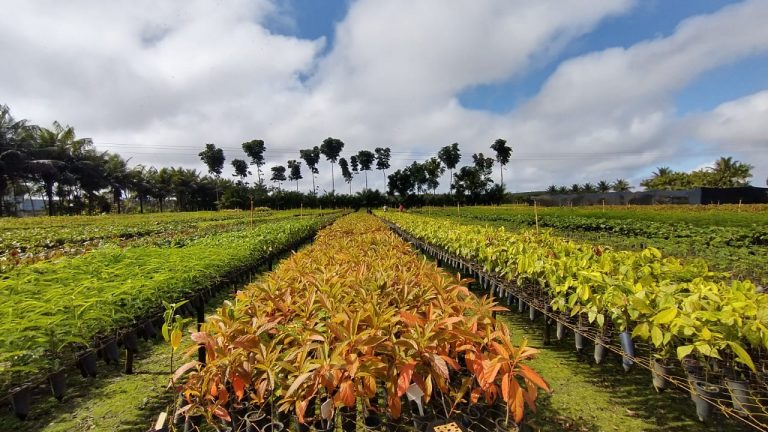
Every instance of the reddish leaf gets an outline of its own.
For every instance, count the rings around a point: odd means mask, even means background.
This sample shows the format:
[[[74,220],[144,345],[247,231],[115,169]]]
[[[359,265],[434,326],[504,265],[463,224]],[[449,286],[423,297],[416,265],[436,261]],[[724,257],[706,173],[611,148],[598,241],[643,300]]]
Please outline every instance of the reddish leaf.
[[[392,417],[396,419],[399,418],[401,411],[401,402],[400,397],[393,394],[388,394],[388,407]]]
[[[406,392],[411,382],[412,377],[416,363],[417,362],[411,362],[401,367],[397,387],[397,396],[403,396]]]
[[[356,395],[355,391],[354,384],[351,380],[346,380],[340,384],[339,389],[334,399],[336,402],[348,407],[355,406],[356,399]]]
[[[244,395],[244,390],[246,386],[246,381],[238,375],[234,375],[232,382],[233,388],[238,401],[242,399]]]
[[[416,315],[411,313],[407,311],[401,311],[400,314],[401,319],[408,325],[411,326],[422,325],[424,324],[424,320]]]
[[[225,408],[221,406],[217,406],[214,410],[213,414],[224,421],[231,422],[230,414],[228,412]]]

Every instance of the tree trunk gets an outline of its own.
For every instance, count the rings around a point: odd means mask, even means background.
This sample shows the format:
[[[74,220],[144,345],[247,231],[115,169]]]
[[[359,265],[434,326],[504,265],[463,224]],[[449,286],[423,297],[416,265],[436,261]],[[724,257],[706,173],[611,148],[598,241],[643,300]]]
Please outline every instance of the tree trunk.
[[[335,187],[334,172],[333,167],[334,169],[334,164],[332,161],[331,165],[332,171],[332,193],[336,194],[335,193]]]
[[[503,165],[501,164],[499,164],[500,168],[500,173],[501,183],[502,187],[504,183],[503,178]]]
[[[120,190],[118,189],[113,189],[113,197],[115,204],[117,208],[117,214],[121,214],[121,209]]]
[[[366,190],[368,189],[367,174],[367,169],[365,172],[365,180]]]
[[[159,198],[158,200],[159,204],[159,209],[161,214],[163,211],[163,203],[164,199],[163,198]]]
[[[48,204],[48,211],[49,217],[53,216],[53,184],[51,183],[45,183],[45,190],[47,198]],[[33,207],[34,209],[34,204]]]
[[[312,175],[312,182],[313,186],[312,193],[315,194],[316,194],[315,178],[315,174],[313,172]]]
[[[296,183],[296,191],[299,192],[299,183],[297,178]]]
[[[144,203],[144,199],[143,195],[139,195],[140,211],[141,214],[145,213],[143,211]]]
[[[5,198],[7,187],[7,182],[4,178],[0,178],[0,216],[1,218],[4,214],[4,208]]]

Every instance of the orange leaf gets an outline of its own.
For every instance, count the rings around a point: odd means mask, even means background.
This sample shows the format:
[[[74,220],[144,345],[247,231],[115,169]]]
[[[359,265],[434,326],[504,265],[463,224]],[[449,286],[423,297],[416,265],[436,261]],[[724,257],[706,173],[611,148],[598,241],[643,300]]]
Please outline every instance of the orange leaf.
[[[522,388],[518,385],[515,393],[514,400],[515,422],[519,424],[522,420],[524,415],[524,400]]]
[[[388,394],[388,407],[391,414],[394,419],[399,418],[401,411],[401,402],[400,397],[393,394]]]
[[[348,407],[355,406],[356,400],[356,395],[354,387],[354,383],[350,380],[346,380],[340,384],[339,389],[337,393],[334,398],[336,402]]]
[[[501,379],[501,389],[502,399],[506,402],[508,403],[510,398],[510,387],[509,383],[510,379],[507,375],[503,375]]]
[[[547,392],[550,392],[550,387],[539,374],[525,364],[520,363],[519,366],[521,374],[525,378],[530,381],[537,386]]]
[[[238,401],[240,401],[244,394],[244,390],[246,385],[246,381],[238,375],[234,375],[232,382],[233,388]]]
[[[416,363],[417,362],[411,362],[401,367],[397,387],[397,396],[399,397],[404,395],[409,387]]]
[[[410,326],[423,325],[424,320],[416,315],[411,313],[407,311],[401,311],[400,314],[401,319],[408,325]]]

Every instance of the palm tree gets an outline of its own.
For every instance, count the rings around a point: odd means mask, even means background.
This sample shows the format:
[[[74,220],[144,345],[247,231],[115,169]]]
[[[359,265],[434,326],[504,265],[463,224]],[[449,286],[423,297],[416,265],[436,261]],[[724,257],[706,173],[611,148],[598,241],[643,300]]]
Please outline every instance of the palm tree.
[[[598,192],[603,193],[607,193],[611,191],[611,184],[608,182],[604,180],[600,180],[596,186]]]
[[[753,166],[736,161],[731,157],[720,157],[715,163],[711,171],[715,177],[715,184],[719,187],[727,188],[730,187],[739,187],[749,185],[748,179],[752,177],[751,171]]]
[[[613,184],[612,186],[612,190],[616,192],[628,192],[632,188],[628,182],[624,179],[617,179]]]
[[[546,190],[547,193],[552,194],[556,194],[558,190],[557,186],[555,185],[550,185]]]

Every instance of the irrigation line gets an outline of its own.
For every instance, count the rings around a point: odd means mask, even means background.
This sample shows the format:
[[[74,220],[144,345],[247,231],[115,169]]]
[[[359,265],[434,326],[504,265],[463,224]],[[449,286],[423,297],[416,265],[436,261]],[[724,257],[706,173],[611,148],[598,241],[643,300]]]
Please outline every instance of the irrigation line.
[[[592,341],[646,369],[653,372],[652,349],[648,344],[635,344],[635,352],[648,353],[642,356],[630,356],[618,345],[612,342],[615,333],[607,321],[602,331],[582,322],[581,326],[576,322],[577,318],[552,311],[547,297],[543,288],[530,286],[526,287],[505,279],[494,272],[487,272],[482,265],[466,260],[443,249],[417,238],[390,221],[379,218],[396,234],[426,254],[455,268],[467,272],[475,278],[482,288],[489,290],[491,295],[503,300],[507,299],[511,306],[511,298],[515,297],[553,322],[558,323]],[[758,374],[756,379],[750,380],[751,385],[758,384],[745,393],[758,404],[742,404],[741,410],[732,406],[733,401],[713,396],[706,396],[696,392],[698,396],[720,410],[726,416],[737,419],[762,432],[768,432],[768,403],[760,387],[764,387],[766,382],[763,374]],[[694,396],[695,390],[692,385],[692,378],[685,377],[685,374],[661,374],[666,381]],[[708,375],[710,377],[721,377],[722,372]],[[723,392],[725,386],[719,384],[715,384]],[[761,412],[753,412],[756,407]]]

